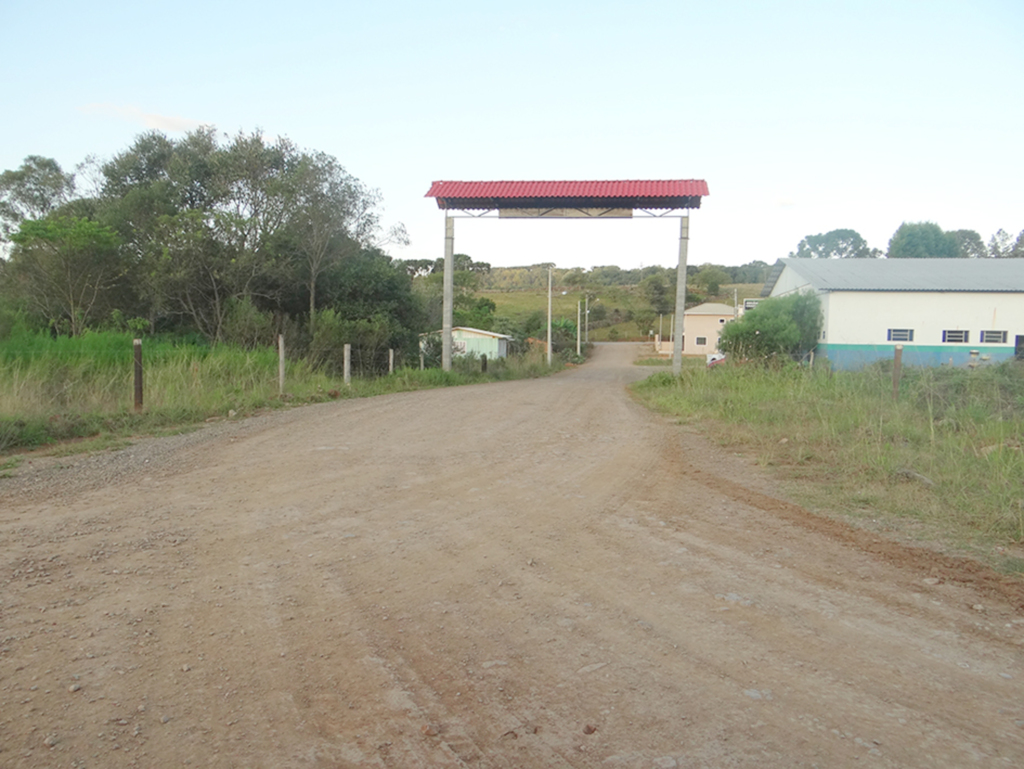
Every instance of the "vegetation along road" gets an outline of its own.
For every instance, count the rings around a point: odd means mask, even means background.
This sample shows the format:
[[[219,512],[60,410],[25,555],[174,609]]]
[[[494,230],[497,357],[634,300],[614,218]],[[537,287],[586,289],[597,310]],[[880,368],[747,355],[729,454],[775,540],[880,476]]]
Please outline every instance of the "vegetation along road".
[[[985,576],[810,515],[781,499],[754,465],[635,405],[624,386],[650,371],[630,366],[635,347],[603,344],[590,364],[554,377],[333,402],[206,428],[189,436],[143,440],[118,453],[67,460],[65,468],[34,462],[0,483],[0,765],[7,767],[558,767],[1021,766],[1024,760],[1024,616],[1013,590]]]

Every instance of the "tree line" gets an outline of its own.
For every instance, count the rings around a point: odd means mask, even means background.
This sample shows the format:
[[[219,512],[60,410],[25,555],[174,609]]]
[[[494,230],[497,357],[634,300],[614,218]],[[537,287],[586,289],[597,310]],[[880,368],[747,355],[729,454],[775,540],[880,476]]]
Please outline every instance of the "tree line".
[[[665,267],[654,265],[626,270],[612,264],[590,268],[553,269],[553,280],[556,286],[578,290],[611,286],[638,286],[650,278],[660,279],[674,288],[676,280],[676,267]],[[548,277],[548,264],[501,268],[484,263],[479,282],[480,289],[487,291],[546,290]],[[771,266],[762,261],[753,261],[740,266],[730,266],[706,264],[687,266],[688,281],[705,286],[711,276],[719,278],[718,284],[765,282]]]
[[[889,241],[886,253],[870,247],[859,233],[851,229],[838,229],[805,237],[799,243],[796,250],[788,255],[792,258],[1024,258],[1024,230],[1016,238],[1002,229],[993,234],[986,245],[979,233],[974,230],[943,231],[937,224],[930,222],[909,223],[903,222]]]
[[[336,158],[322,152],[301,149],[286,138],[270,139],[258,131],[228,137],[206,126],[175,139],[158,132],[143,133],[127,148],[106,161],[89,159],[67,172],[54,159],[30,155],[19,168],[0,173],[0,338],[15,317],[32,328],[76,336],[95,327],[199,335],[213,344],[225,341],[251,346],[271,344],[278,334],[285,334],[290,349],[329,366],[344,341],[356,346],[358,364],[372,369],[390,347],[415,352],[420,332],[440,328],[442,259],[397,261],[386,253],[388,245],[408,243],[403,227],[384,228],[380,194],[348,173]],[[500,268],[456,254],[455,324],[515,331],[494,316],[494,303],[477,292],[546,289],[549,264]],[[903,223],[890,241],[885,257],[1024,257],[1024,232],[1015,238],[1001,229],[985,244],[975,231],[944,232],[933,223]],[[655,313],[674,310],[676,268],[653,266],[631,269],[604,265],[586,269],[554,269],[554,283],[563,290],[595,291],[603,287],[633,286]],[[706,264],[688,266],[688,305],[717,295],[725,283],[764,283],[771,266],[756,260],[740,266]],[[853,230],[843,229],[805,237],[790,256],[809,258],[868,258],[884,256]]]
[[[103,162],[90,159],[69,173],[51,158],[30,155],[19,168],[0,173],[0,228],[5,258],[0,260],[0,311],[21,316],[31,325],[74,336],[90,328],[121,326],[136,331],[198,333],[214,344],[223,340],[261,345],[286,332],[304,349],[328,332],[357,332],[383,348],[412,346],[423,323],[422,307],[415,299],[408,271],[384,252],[389,243],[408,243],[401,224],[386,230],[381,223],[381,195],[347,172],[337,159],[323,152],[303,150],[286,138],[270,139],[258,131],[225,138],[208,126],[174,140],[159,132],[142,133],[129,148]]]

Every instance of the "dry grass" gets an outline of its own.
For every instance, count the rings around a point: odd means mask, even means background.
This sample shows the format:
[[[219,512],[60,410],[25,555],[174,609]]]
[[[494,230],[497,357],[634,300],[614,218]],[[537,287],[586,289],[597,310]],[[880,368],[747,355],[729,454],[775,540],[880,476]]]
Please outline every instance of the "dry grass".
[[[131,335],[98,332],[75,339],[52,340],[47,336],[25,336],[0,343],[0,453],[62,442],[72,452],[111,448],[133,434],[165,431],[233,412],[241,416],[263,409],[343,398],[372,396],[386,393],[546,375],[565,367],[561,358],[549,369],[544,353],[533,350],[522,356],[492,361],[484,375],[477,360],[456,359],[453,371],[400,369],[394,375],[369,379],[353,378],[350,387],[301,360],[287,362],[285,394],[279,393],[277,352],[269,348],[250,351],[224,345],[214,347],[144,342],[144,411],[135,414]]]
[[[890,375],[880,368],[834,375],[792,367],[776,371],[744,366],[686,368],[679,380],[663,373],[635,386],[638,396],[653,407],[698,424],[721,443],[748,453],[791,483],[792,492],[811,507],[860,519],[864,525],[987,555],[998,562],[1006,548],[1024,542],[1024,371],[1018,363],[981,370],[918,370],[905,372],[899,400],[893,401]]]

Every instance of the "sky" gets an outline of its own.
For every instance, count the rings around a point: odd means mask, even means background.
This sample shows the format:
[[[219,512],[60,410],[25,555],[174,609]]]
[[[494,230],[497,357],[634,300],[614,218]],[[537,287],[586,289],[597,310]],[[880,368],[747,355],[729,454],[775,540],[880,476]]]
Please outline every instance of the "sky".
[[[690,216],[689,263],[735,265],[786,257],[805,236],[849,227],[882,251],[901,222],[932,221],[946,230],[975,229],[986,242],[1000,228],[1017,235],[1024,227],[1024,4],[1017,0],[843,2],[535,1],[465,4],[380,0],[137,3],[4,0],[2,11],[7,85],[0,127],[0,170],[17,168],[28,154],[55,158],[67,171],[91,155],[105,160],[128,148],[140,132],[157,129],[174,138],[205,124],[228,136],[257,130],[330,155],[383,198],[383,222],[405,224],[412,243],[388,249],[398,259],[443,257],[445,216],[425,194],[434,180],[706,179],[711,193]],[[454,250],[499,267],[553,262],[560,267],[675,265],[678,254],[679,220],[527,221],[457,219]]]

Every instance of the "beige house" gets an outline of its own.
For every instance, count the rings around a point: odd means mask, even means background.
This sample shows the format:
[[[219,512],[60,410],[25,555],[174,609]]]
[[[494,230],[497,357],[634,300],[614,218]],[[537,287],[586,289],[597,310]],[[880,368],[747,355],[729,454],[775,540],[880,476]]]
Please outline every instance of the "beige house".
[[[684,322],[683,355],[708,355],[717,351],[719,337],[722,326],[738,316],[735,307],[718,303],[705,303],[684,311]],[[672,354],[672,339],[658,339],[656,348],[660,354]]]
[[[717,351],[721,328],[736,317],[736,309],[730,306],[718,303],[705,303],[684,311],[684,326],[683,355],[706,355]]]

